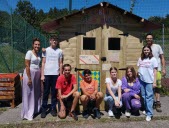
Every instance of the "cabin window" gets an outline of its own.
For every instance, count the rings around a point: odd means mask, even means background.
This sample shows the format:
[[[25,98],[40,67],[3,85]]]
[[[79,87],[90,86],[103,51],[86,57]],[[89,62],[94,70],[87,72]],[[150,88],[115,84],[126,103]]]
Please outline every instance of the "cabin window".
[[[93,37],[84,37],[83,40],[83,50],[95,50],[96,48],[96,39]]]
[[[109,38],[108,41],[108,50],[120,50],[120,38]]]

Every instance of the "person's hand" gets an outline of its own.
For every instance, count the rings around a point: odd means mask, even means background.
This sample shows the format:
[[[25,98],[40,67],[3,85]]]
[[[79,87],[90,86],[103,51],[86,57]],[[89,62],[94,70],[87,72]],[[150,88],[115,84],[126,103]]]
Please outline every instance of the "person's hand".
[[[116,107],[120,107],[120,102],[117,100],[115,100],[115,105]]]
[[[92,94],[90,97],[91,100],[95,100],[96,98],[95,94]]]
[[[156,83],[153,83],[153,88],[157,87]]]
[[[46,52],[46,49],[44,48],[42,48],[42,52]]]
[[[45,80],[45,76],[43,76],[45,75],[41,76],[41,81],[44,82]]]
[[[30,77],[28,81],[28,86],[32,85],[32,81]]]
[[[126,89],[128,88],[124,89],[125,94],[126,93],[130,91],[130,89]]]
[[[140,96],[136,94],[133,96],[137,99],[140,99]]]

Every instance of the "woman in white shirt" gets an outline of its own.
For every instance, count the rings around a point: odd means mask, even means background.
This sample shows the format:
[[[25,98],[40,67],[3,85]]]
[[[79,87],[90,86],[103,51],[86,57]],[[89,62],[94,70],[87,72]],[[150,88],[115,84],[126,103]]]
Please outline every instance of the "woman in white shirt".
[[[39,52],[40,46],[40,41],[38,38],[34,38],[33,41],[32,45],[33,49],[28,51],[26,54],[25,59],[25,67],[26,67],[24,71],[23,78],[22,95],[22,103],[21,118],[24,119],[29,120],[29,121],[33,120],[34,115],[40,112],[41,102],[41,82],[40,78],[41,74],[39,65],[41,60]]]
[[[153,87],[156,87],[156,75],[158,64],[158,63],[155,57],[153,57],[152,51],[150,46],[144,46],[142,49],[141,57],[139,59],[137,63],[138,68],[139,67],[138,71],[139,79],[141,86],[141,93],[143,100],[144,98],[144,103],[146,111],[146,121],[150,121],[153,115],[153,99],[154,95],[153,91]]]
[[[106,78],[106,92],[104,100],[108,106],[109,107],[108,114],[110,117],[114,116],[114,114],[112,110],[118,108],[120,108],[122,106],[121,97],[121,87],[122,83],[120,79],[117,78],[117,68],[115,67],[111,67],[109,71],[110,71],[110,77],[108,78]]]

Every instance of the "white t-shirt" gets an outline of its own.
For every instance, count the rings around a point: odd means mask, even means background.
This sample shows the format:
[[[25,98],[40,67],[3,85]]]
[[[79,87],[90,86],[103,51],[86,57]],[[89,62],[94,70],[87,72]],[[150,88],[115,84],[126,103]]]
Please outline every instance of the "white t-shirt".
[[[119,79],[117,79],[117,81],[115,85],[113,85],[112,80],[111,78],[106,78],[105,83],[110,85],[110,87],[113,93],[116,94],[118,89],[118,87],[122,85],[122,81]],[[106,87],[106,94],[110,94],[109,93],[107,89]]]
[[[158,71],[161,71],[161,62],[160,55],[164,53],[163,52],[161,46],[158,44],[152,44],[151,47],[153,56],[157,59],[158,65]]]
[[[38,69],[39,68],[40,60],[41,62],[40,54],[38,54],[38,57],[35,56],[31,50],[29,50],[26,54],[25,58],[26,60],[30,60],[30,68]]]
[[[48,47],[47,49],[46,47],[46,52],[42,53],[42,57],[46,57],[46,61],[44,69],[44,75],[59,75],[59,68],[60,70],[59,63],[60,59],[63,58],[63,54],[61,49],[58,48],[54,49],[50,47]]]
[[[158,65],[157,61],[155,57],[150,58],[152,59],[147,58],[142,60],[141,59],[140,57],[137,63],[138,68],[139,67],[138,71],[140,79],[145,82],[148,83],[153,83],[154,79],[154,71],[153,73],[154,68],[157,68],[158,66]]]

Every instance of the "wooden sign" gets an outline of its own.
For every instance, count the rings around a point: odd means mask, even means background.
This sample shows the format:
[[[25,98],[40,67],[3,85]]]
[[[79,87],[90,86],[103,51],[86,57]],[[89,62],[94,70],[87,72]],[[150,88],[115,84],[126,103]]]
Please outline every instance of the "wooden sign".
[[[99,55],[80,55],[79,58],[79,64],[99,64]]]
[[[108,56],[108,61],[113,62],[119,62],[119,52],[112,52],[114,53],[109,53]]]

